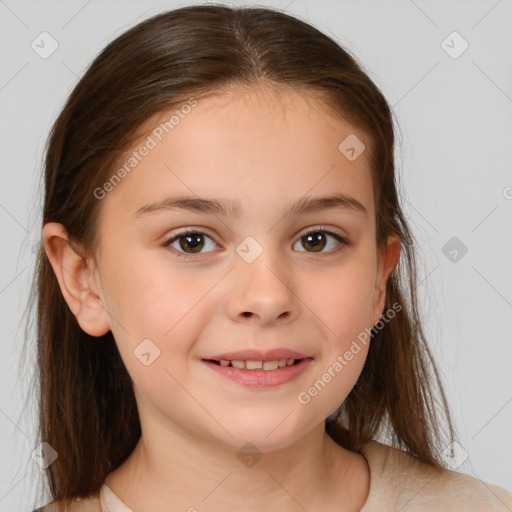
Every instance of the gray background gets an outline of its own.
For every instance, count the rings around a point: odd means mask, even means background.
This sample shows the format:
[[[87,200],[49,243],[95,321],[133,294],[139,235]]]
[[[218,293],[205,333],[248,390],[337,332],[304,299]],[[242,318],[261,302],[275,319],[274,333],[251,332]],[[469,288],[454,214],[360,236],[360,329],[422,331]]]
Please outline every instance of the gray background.
[[[317,26],[354,53],[392,105],[399,123],[397,163],[404,192],[404,207],[419,245],[419,292],[427,333],[440,367],[459,432],[459,444],[469,457],[456,469],[512,491],[512,175],[512,0],[452,1],[403,0],[391,1],[278,0],[257,3],[285,10]],[[153,1],[30,1],[0,0],[0,49],[1,166],[0,217],[2,240],[0,247],[1,385],[0,394],[0,511],[30,510],[40,475],[39,468],[30,456],[35,446],[35,414],[32,402],[26,405],[35,352],[33,339],[27,354],[22,354],[23,324],[39,226],[40,174],[45,138],[64,101],[89,62],[110,40],[138,22],[163,10],[184,6],[191,2]],[[30,46],[46,30],[60,45],[53,54],[44,60]],[[470,46],[454,59],[464,42],[449,34],[456,30]],[[19,358],[23,355],[29,362],[21,373]],[[457,246],[445,246],[455,236]],[[461,257],[460,242],[468,248]]]

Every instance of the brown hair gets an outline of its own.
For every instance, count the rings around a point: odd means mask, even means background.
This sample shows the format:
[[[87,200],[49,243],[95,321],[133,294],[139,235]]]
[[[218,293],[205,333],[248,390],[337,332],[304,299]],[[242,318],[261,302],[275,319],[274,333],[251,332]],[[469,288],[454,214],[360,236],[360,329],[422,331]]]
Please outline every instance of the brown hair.
[[[372,336],[367,359],[359,379],[337,413],[326,420],[326,431],[343,447],[360,453],[361,444],[382,435],[391,436],[390,443],[436,468],[444,467],[439,449],[444,448],[439,414],[445,419],[452,442],[454,430],[440,378],[424,336],[417,307],[414,241],[399,203],[394,164],[394,134],[392,113],[383,95],[352,56],[329,37],[295,17],[266,8],[234,8],[217,5],[195,5],[159,14],[141,23],[116,38],[97,56],[72,92],[51,130],[46,149],[43,224],[51,221],[63,224],[72,242],[90,254],[94,253],[96,225],[100,203],[92,192],[110,177],[115,162],[134,139],[134,134],[152,116],[184,103],[191,97],[200,98],[229,87],[265,85],[298,89],[321,98],[328,108],[367,137],[375,199],[378,248],[383,248],[390,233],[401,236],[401,258],[386,287],[386,310],[397,303],[403,308],[398,315]],[[53,500],[97,494],[106,476],[128,457],[142,434],[131,381],[110,332],[97,339],[83,332],[67,305],[43,248],[38,253],[31,307],[37,306],[37,353],[39,396],[39,442],[47,442],[59,456],[45,471]],[[442,399],[437,407],[434,392]]]

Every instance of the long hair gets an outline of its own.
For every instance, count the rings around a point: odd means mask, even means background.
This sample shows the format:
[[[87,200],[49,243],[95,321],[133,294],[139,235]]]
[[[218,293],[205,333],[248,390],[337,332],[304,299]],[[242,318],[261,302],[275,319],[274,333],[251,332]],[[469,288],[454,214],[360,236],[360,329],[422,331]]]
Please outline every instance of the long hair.
[[[278,11],[264,8],[234,8],[217,5],[194,5],[159,14],[131,28],[108,44],[88,68],[71,93],[52,128],[46,145],[44,167],[44,198],[42,223],[59,222],[66,228],[70,241],[90,254],[94,252],[100,203],[93,194],[112,174],[115,162],[127,148],[143,123],[156,114],[229,87],[265,85],[292,88],[320,98],[331,111],[367,136],[376,210],[376,245],[382,249],[391,233],[401,237],[401,258],[386,285],[386,310],[399,303],[402,311],[377,332],[373,332],[366,363],[356,384],[337,412],[326,420],[325,427],[330,436],[343,447],[360,453],[362,443],[386,435],[392,444],[441,471],[444,421],[452,441],[454,430],[442,384],[423,331],[418,310],[415,244],[399,201],[395,172],[393,115],[383,95],[354,58],[334,40],[303,21]],[[119,354],[111,332],[96,338],[82,331],[67,305],[45,252],[41,247],[37,257],[30,308],[36,308],[37,368],[39,428],[37,444],[46,442],[59,456],[44,472],[53,501],[97,494],[106,476],[129,456],[142,433],[132,383]]]

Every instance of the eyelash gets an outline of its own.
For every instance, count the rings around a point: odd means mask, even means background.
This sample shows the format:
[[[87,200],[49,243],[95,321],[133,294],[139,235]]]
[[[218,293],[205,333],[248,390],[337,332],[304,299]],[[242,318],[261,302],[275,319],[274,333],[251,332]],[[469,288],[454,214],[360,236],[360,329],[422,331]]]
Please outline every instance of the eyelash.
[[[298,240],[312,233],[323,233],[331,236],[341,244],[336,248],[330,251],[317,253],[308,251],[298,251],[300,252],[304,252],[308,254],[336,254],[351,244],[349,240],[334,232],[328,230],[322,227],[319,227],[306,232],[300,236]],[[198,230],[188,229],[166,240],[162,244],[163,247],[168,247],[182,237],[189,235],[205,235],[213,241],[215,242],[212,237],[203,232]],[[178,257],[193,257],[197,255],[206,254],[204,253],[194,253],[196,254],[182,252],[173,248],[172,248]]]

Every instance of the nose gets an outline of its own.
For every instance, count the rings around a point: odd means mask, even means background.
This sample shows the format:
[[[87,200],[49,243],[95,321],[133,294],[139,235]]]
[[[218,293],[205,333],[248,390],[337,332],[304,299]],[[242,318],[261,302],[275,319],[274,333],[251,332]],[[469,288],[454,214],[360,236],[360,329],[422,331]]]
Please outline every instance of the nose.
[[[291,322],[298,315],[299,302],[294,287],[293,272],[283,259],[283,255],[271,254],[271,250],[265,250],[253,263],[248,263],[241,258],[236,262],[235,267],[231,275],[234,284],[226,305],[227,313],[232,320],[238,322],[256,322],[262,325],[270,325],[276,323],[282,324]]]

